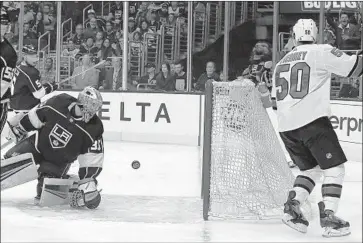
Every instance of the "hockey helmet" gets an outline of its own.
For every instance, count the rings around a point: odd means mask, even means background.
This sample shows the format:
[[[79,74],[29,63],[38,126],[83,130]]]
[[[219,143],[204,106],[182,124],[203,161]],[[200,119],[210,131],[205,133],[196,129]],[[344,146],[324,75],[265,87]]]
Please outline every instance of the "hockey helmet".
[[[33,45],[29,44],[28,45],[24,45],[22,51],[24,54],[31,55],[35,55],[37,54],[37,50]]]
[[[316,42],[317,40],[318,29],[314,20],[310,19],[299,19],[295,25],[294,24],[293,31],[294,37],[297,42]]]
[[[86,123],[90,121],[95,114],[101,109],[103,101],[102,97],[99,91],[94,88],[90,86],[86,87],[79,93],[78,98],[79,107],[81,108],[83,119]]]

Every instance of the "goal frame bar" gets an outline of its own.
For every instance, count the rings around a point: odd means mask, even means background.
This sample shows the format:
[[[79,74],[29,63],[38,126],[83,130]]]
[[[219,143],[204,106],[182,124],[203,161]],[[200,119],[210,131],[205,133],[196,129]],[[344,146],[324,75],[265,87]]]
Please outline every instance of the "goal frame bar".
[[[213,81],[207,81],[205,85],[205,96],[204,124],[203,147],[203,155],[202,178],[202,188],[203,210],[203,219],[207,221],[208,220],[208,216],[210,205],[210,181],[211,159],[212,129],[212,124],[213,94]]]

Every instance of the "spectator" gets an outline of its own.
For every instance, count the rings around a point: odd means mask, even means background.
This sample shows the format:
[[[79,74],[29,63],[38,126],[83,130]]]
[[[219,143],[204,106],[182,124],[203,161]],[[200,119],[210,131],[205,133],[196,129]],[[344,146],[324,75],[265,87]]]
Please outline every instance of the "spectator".
[[[149,63],[145,66],[146,68],[146,70],[147,74],[143,76],[140,77],[138,81],[134,81],[133,84],[137,86],[139,84],[155,85],[156,83],[156,72],[155,65],[151,63]]]
[[[329,44],[333,46],[336,46],[336,37],[334,33],[334,31],[328,23],[326,23],[324,30],[324,35],[323,33],[324,39],[324,44]]]
[[[160,31],[160,23],[157,19],[157,13],[156,11],[152,11],[150,15],[149,27],[154,33],[158,31],[159,29]]]
[[[122,31],[117,31],[115,34],[115,41],[118,45],[119,44],[120,49],[123,50],[123,35]]]
[[[149,25],[147,21],[145,20],[143,20],[140,24],[140,28],[137,28],[137,31],[140,32],[141,37],[141,41],[143,38],[145,33],[154,33],[149,27]]]
[[[133,41],[136,42],[141,42],[141,33],[139,31],[135,31],[133,34]]]
[[[136,24],[134,18],[130,17],[129,19],[128,26],[128,30],[131,41],[132,40],[133,34],[132,34],[136,29]]]
[[[42,34],[46,33],[45,32],[45,27],[43,21],[43,14],[40,10],[39,12],[37,12],[35,19],[33,22],[32,26],[32,30],[36,35],[38,39]]]
[[[293,32],[293,28],[291,26],[290,30],[290,34],[287,44],[284,46],[283,51],[288,52],[292,50],[296,45],[296,43]]]
[[[135,19],[137,14],[135,5],[132,5],[130,2],[129,9],[129,18],[131,18]]]
[[[44,4],[43,9],[43,17],[44,29],[45,31],[49,31],[54,32],[55,28],[56,20],[53,15],[50,11],[50,6],[48,4]]]
[[[82,58],[82,65],[78,67],[76,67],[72,75],[72,76],[76,76],[75,77],[71,79],[71,85],[73,89],[82,89],[88,86],[92,86],[93,87],[98,88],[99,72],[100,72],[97,68],[89,69],[92,67],[91,64],[90,56],[86,54]],[[81,75],[76,75],[79,74]]]
[[[172,13],[171,12],[168,16],[167,24],[170,25],[174,26],[176,23],[176,18],[174,14]]]
[[[161,71],[156,77],[156,88],[160,90],[169,91],[174,91],[175,89],[175,76],[171,74],[171,69],[169,64],[167,63],[163,63],[161,67]]]
[[[100,31],[96,33],[95,41],[94,44],[97,48],[101,49],[103,45],[104,37],[104,35],[102,31]]]
[[[159,14],[158,14],[160,18],[165,18],[165,20],[168,16],[169,15],[168,10],[168,4],[166,3],[164,3],[161,5],[161,9],[159,10]]]
[[[84,43],[85,39],[85,37],[83,31],[83,26],[82,24],[78,24],[76,27],[76,32],[74,36],[73,37],[73,42],[78,48]]]
[[[327,22],[332,26],[335,31],[336,39],[337,37],[336,42],[339,49],[344,50],[356,50],[360,49],[361,31],[360,33],[359,27],[353,24],[348,22],[349,18],[347,13],[341,13],[340,18],[340,24],[335,23],[330,13],[330,8],[327,12],[326,16],[327,18]]]
[[[205,89],[205,85],[208,80],[217,81],[221,81],[219,76],[218,73],[216,73],[215,63],[210,61],[206,65],[206,72],[201,75],[197,81],[195,85],[195,89],[197,90],[204,91]]]
[[[101,49],[101,56],[102,60],[106,60],[109,57],[116,57],[121,55],[121,51],[117,44],[115,43],[111,43],[109,39],[105,39],[103,43],[103,45]]]
[[[81,45],[79,55],[89,54],[91,56],[96,56],[99,50],[94,44],[94,41],[92,37],[88,37],[86,43],[85,43]]]
[[[35,13],[34,14],[32,7],[31,9],[29,5],[24,5],[24,23],[29,23],[33,21],[34,21],[34,17]]]
[[[184,65],[181,63],[183,62],[177,62],[174,66],[176,82],[175,86],[177,91],[185,91],[187,87],[187,75],[185,71],[184,73]]]
[[[23,38],[24,44],[31,44],[35,46],[37,46],[37,39],[35,33],[31,32],[30,29],[30,24],[28,23],[24,23],[23,26]]]
[[[103,31],[98,27],[96,18],[92,18],[89,23],[89,24],[84,33],[85,37],[86,38],[90,37],[95,38],[97,33],[98,32]]]
[[[168,21],[167,23],[167,17],[160,17],[160,30],[162,25],[163,26],[167,25]]]
[[[42,75],[40,80],[42,84],[44,84],[48,82],[52,84],[55,83],[55,73],[53,69],[53,59],[51,58],[47,58],[45,62],[44,71]]]
[[[77,48],[72,39],[70,39],[69,38],[68,43],[67,47],[62,51],[62,56],[67,56],[76,57],[77,53],[78,54],[80,50],[81,49]]]
[[[116,1],[114,6],[111,11],[112,15],[113,14],[115,26],[117,29],[121,29],[122,27],[122,23],[123,23],[122,19],[123,13],[123,9],[122,2],[120,1]]]
[[[89,9],[87,12],[87,16],[88,16],[89,23],[87,23],[86,26],[88,28],[90,23],[92,19],[96,19],[93,22],[95,23],[98,29],[103,30],[104,30],[105,26],[105,24],[104,20],[96,17],[96,14],[94,10],[93,9]]]
[[[171,6],[169,6],[168,11],[169,16],[171,14],[172,14],[177,17],[180,15],[180,8],[178,6],[178,2],[176,1],[172,1],[171,4]]]
[[[116,40],[115,32],[113,28],[113,24],[109,21],[107,21],[106,24],[106,28],[105,37],[109,39],[111,42],[115,42]]]
[[[147,19],[147,15],[148,11],[147,6],[148,5],[147,2],[142,2],[136,16],[136,22],[138,25],[141,24],[142,21]]]

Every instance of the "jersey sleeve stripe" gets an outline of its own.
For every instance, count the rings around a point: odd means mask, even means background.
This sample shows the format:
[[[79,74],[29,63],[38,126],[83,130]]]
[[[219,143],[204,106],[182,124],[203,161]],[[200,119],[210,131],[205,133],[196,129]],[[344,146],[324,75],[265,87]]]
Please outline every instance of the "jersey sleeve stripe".
[[[42,123],[37,114],[35,109],[31,109],[33,110],[30,110],[28,114],[29,118],[30,121],[33,126],[37,129],[41,128],[44,124],[45,123]]]
[[[348,75],[347,77],[358,77],[362,75],[363,69],[363,60],[362,56],[357,56],[356,62],[355,63],[352,69]]]
[[[7,67],[8,66],[6,61],[1,55],[0,57],[1,59],[4,63],[5,67]]]
[[[38,90],[34,85],[32,82],[30,77],[19,67],[16,68],[25,75],[28,79],[32,86],[35,92],[36,91]]]

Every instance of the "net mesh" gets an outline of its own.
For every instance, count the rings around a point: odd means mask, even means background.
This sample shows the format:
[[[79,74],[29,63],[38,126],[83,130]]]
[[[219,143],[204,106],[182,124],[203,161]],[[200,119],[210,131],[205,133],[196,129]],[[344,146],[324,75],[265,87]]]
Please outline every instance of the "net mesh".
[[[211,148],[210,195],[209,215],[217,217],[246,218],[268,218],[281,215],[283,205],[287,198],[288,191],[293,185],[294,177],[288,165],[274,129],[267,113],[263,107],[257,91],[253,84],[244,84],[240,82],[213,82]]]

